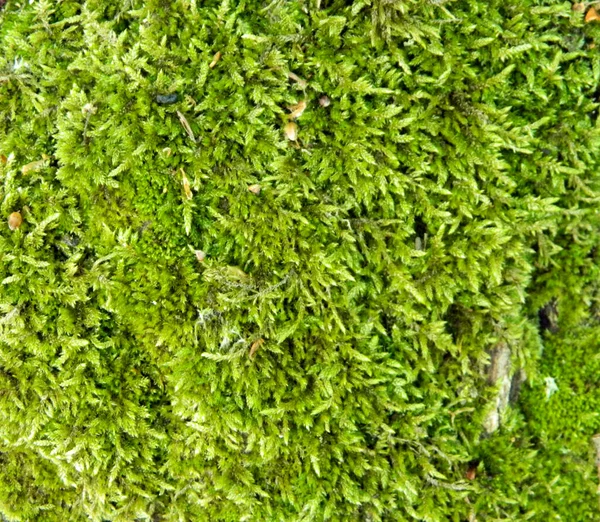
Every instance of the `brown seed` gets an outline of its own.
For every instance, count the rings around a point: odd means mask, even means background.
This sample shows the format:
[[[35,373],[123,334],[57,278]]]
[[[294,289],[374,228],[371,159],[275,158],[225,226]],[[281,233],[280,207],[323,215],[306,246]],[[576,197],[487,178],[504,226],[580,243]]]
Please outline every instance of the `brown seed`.
[[[578,3],[573,4],[572,9],[573,11],[580,12],[584,12],[585,10],[585,4],[582,2]]]
[[[252,343],[249,354],[249,356],[252,360],[256,352],[265,342],[264,338],[260,338]]]
[[[217,64],[221,57],[221,53],[219,50],[214,56],[212,61],[209,65],[209,69],[210,67],[211,69]]]
[[[11,213],[8,219],[8,224],[9,228],[13,231],[17,229],[21,226],[22,222],[22,217],[20,212],[14,212],[12,213]]]
[[[296,141],[298,132],[298,127],[296,123],[292,122],[288,122],[285,126],[284,131],[287,138],[292,141]]]
[[[585,21],[588,23],[594,21],[600,21],[600,15],[597,10],[593,7],[591,7],[588,11],[585,17]]]
[[[252,193],[256,195],[259,195],[261,191],[261,186],[258,184],[254,184],[249,186],[248,185],[248,190]]]
[[[319,102],[320,106],[325,108],[329,106],[331,102],[328,96],[324,95],[320,97]]]
[[[206,255],[204,251],[200,250],[195,250],[195,254],[197,259],[199,262],[203,262],[205,259]]]

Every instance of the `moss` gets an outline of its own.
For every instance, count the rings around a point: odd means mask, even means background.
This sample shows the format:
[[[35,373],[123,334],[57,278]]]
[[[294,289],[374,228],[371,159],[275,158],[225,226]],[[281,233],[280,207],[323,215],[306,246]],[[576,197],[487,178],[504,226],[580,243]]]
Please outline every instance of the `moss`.
[[[595,45],[600,29],[565,2],[522,0],[451,2],[400,0],[282,2],[106,1],[29,2],[9,0],[0,12],[0,187],[1,216],[20,211],[23,221],[19,229],[0,228],[0,511],[8,520],[213,520],[364,520],[594,520],[595,469],[588,439],[598,430],[594,395],[598,302],[598,85],[600,61]],[[512,349],[514,369],[525,368],[531,380],[495,435],[485,438],[482,426],[494,394],[484,378],[490,349],[502,341]],[[307,107],[297,119],[297,140],[289,140],[283,129],[301,100]],[[545,377],[554,377],[560,392],[545,400]],[[540,328],[539,313],[552,309],[551,328]]]

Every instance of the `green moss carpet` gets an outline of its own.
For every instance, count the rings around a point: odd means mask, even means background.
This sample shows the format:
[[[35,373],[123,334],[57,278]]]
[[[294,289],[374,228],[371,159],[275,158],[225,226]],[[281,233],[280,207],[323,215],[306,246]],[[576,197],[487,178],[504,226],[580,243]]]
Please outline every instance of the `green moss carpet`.
[[[389,521],[393,522],[600,521],[593,436],[600,431],[600,125],[599,116],[600,6],[550,0],[88,0],[0,0],[0,517],[8,521],[178,521]],[[510,355],[504,378],[489,378],[498,349]]]

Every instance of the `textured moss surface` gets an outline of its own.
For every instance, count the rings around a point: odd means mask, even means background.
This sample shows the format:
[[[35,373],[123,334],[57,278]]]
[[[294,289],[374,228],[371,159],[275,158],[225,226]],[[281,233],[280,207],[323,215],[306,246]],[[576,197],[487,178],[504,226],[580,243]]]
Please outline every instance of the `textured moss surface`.
[[[592,436],[600,429],[598,384],[600,193],[598,100],[600,25],[567,2],[552,0],[165,1],[8,1],[0,10],[0,249],[0,513],[9,521],[432,521],[599,520]],[[496,433],[486,438],[482,427],[496,391],[485,382],[490,350],[501,342],[510,347],[513,372],[524,368],[529,379]],[[291,141],[289,122],[295,117],[297,139]]]

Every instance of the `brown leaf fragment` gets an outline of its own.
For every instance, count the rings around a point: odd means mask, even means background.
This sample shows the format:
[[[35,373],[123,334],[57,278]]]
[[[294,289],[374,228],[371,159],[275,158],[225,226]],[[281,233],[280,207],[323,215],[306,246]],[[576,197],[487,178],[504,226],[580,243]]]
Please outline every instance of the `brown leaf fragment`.
[[[209,68],[214,68],[216,64],[217,64],[221,57],[221,53],[219,50],[214,56],[212,61],[209,65]]]
[[[288,122],[285,126],[284,131],[287,138],[292,141],[296,141],[298,134],[298,127],[296,123],[292,122]]]
[[[591,7],[586,14],[585,18],[585,22],[589,23],[590,22],[596,21],[600,21],[600,15],[597,10],[593,7]]]
[[[260,347],[265,343],[265,339],[261,338],[252,343],[249,353],[250,360],[251,359],[253,359],[255,354]]]
[[[298,104],[288,107],[288,109],[292,112],[287,117],[291,120],[299,118],[303,113],[306,108],[307,105],[305,100],[301,100]]]

